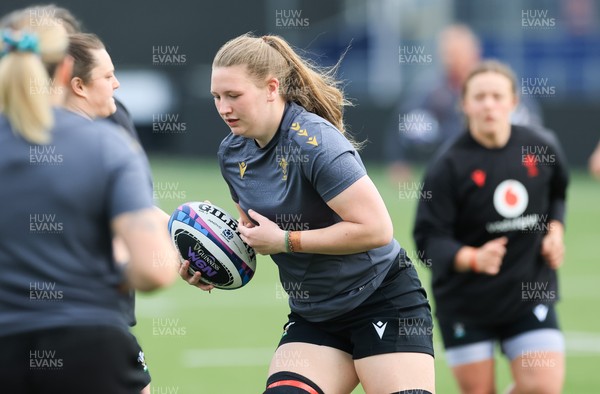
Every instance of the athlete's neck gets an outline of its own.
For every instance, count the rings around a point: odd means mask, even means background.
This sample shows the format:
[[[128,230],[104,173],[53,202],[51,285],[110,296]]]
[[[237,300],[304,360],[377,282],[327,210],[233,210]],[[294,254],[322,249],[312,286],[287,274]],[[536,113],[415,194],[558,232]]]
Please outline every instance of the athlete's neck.
[[[65,108],[70,111],[75,113],[92,121],[94,117],[92,115],[85,111],[85,109],[80,106],[79,106],[74,103],[67,102],[65,105]]]
[[[507,144],[511,134],[511,124],[507,124],[499,129],[492,132],[478,131],[471,129],[470,133],[474,140],[486,148],[491,149],[495,149],[504,147]]]
[[[268,131],[254,139],[260,148],[263,148],[271,141],[278,131],[282,121],[285,109],[285,102],[281,99],[273,108],[273,114],[270,116],[268,116],[269,121],[267,123],[265,129]]]

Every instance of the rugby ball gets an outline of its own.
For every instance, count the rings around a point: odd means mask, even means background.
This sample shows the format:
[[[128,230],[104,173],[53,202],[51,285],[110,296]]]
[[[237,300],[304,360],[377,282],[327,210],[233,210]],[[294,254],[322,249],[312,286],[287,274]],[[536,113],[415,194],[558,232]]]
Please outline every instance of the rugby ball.
[[[253,248],[246,244],[241,238],[237,230],[238,222],[234,219],[224,210],[212,204],[204,202],[189,202],[181,205],[171,215],[168,226],[171,237],[181,256],[182,262],[188,260],[190,264],[189,269],[191,275],[198,270],[202,273],[201,281],[206,284],[210,284],[220,289],[237,289],[247,284],[252,278],[256,269],[256,254]]]

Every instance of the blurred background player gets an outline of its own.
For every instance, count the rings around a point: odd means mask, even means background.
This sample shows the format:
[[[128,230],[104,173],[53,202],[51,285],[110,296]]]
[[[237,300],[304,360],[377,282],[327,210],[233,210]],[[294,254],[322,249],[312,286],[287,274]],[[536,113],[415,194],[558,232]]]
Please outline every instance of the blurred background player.
[[[74,60],[73,74],[71,79],[65,104],[66,108],[90,120],[112,116],[118,111],[113,94],[119,85],[111,59],[103,43],[96,35],[88,33],[69,34],[69,44],[68,53]],[[136,324],[135,311],[135,293],[132,289],[125,297],[123,301],[123,307],[132,328]],[[151,378],[143,351],[140,347],[135,357],[140,367],[146,374],[147,378],[143,385],[142,394],[149,394]],[[124,244],[119,238],[115,238],[112,243],[116,262],[126,265],[129,258]],[[135,128],[131,127],[131,131],[125,137],[141,151]],[[130,119],[127,113],[121,110],[121,123]],[[121,130],[127,131],[129,126],[125,123]],[[152,185],[152,180],[148,177],[148,182]],[[61,11],[62,15],[68,11]]]
[[[72,71],[72,58],[66,57],[68,38],[62,22],[49,16],[30,24],[29,13],[17,13],[5,18],[0,51],[0,108],[0,176],[3,180],[0,197],[12,203],[0,209],[0,267],[3,273],[0,280],[0,388],[8,392],[49,393],[138,393],[143,376],[130,357],[137,349],[120,306],[120,290],[125,284],[146,292],[172,283],[177,256],[161,218],[153,208],[148,169],[140,152],[133,149],[113,126],[91,122],[61,109]],[[111,244],[113,234],[122,239],[131,258],[124,279],[124,271],[114,263]],[[148,263],[159,252],[170,264],[156,266]]]
[[[412,178],[412,164],[425,164],[439,147],[450,142],[463,131],[465,126],[464,117],[460,110],[459,105],[462,87],[466,78],[472,70],[482,59],[482,50],[480,40],[468,26],[456,23],[445,28],[438,36],[438,52],[442,70],[431,79],[423,78],[419,80],[417,89],[413,86],[412,97],[402,102],[393,116],[389,129],[385,155],[388,159],[391,180],[397,182]],[[513,113],[511,119],[514,124],[541,126],[541,114],[535,101],[528,100],[519,104]]]
[[[432,286],[436,303],[436,314],[446,350],[446,358],[454,373],[462,393],[494,393],[494,345],[499,340],[503,352],[509,360],[515,385],[509,393],[561,393],[564,377],[564,338],[559,328],[554,304],[558,299],[557,270],[562,264],[564,251],[563,234],[568,173],[559,144],[550,133],[510,124],[510,116],[517,103],[517,86],[513,72],[505,64],[487,60],[473,70],[464,83],[461,105],[468,122],[468,131],[440,153],[427,169],[423,189],[431,193],[431,199],[419,201],[414,230],[415,243],[432,265]]]
[[[70,87],[65,104],[66,108],[88,119],[105,118],[115,113],[117,109],[113,95],[114,90],[118,89],[119,83],[115,75],[115,70],[111,58],[100,39],[95,35],[87,33],[78,33],[69,35],[69,54],[74,60],[74,70],[70,83]]]
[[[311,67],[280,37],[241,35],[222,46],[213,60],[211,90],[217,110],[232,132],[221,143],[218,154],[223,176],[241,215],[239,231],[243,239],[259,253],[270,255],[278,266],[282,287],[288,291],[291,311],[278,347],[271,363],[265,393],[349,393],[360,383],[368,393],[433,393],[435,389],[430,307],[414,267],[393,235],[392,222],[381,196],[368,176],[356,148],[345,134],[342,110],[347,102],[332,75]],[[184,264],[179,274],[191,284],[197,284],[200,274],[190,277]],[[421,323],[416,334],[408,327],[413,320]],[[281,221],[290,214],[299,215],[293,222]],[[296,354],[301,354],[306,363],[296,363]]]

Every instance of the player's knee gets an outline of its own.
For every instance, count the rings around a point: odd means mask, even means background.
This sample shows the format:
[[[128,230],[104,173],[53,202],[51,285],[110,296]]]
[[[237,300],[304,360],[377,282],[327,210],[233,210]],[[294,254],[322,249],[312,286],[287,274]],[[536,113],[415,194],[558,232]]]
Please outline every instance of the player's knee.
[[[520,393],[533,393],[531,394],[539,393],[558,394],[562,392],[562,386],[561,382],[555,379],[543,380],[537,379],[539,380],[531,380],[521,381],[515,384],[515,388],[514,391]]]
[[[268,378],[266,391],[263,393],[266,394],[324,394],[320,387],[309,379],[299,374],[293,372],[284,371],[275,373]]]

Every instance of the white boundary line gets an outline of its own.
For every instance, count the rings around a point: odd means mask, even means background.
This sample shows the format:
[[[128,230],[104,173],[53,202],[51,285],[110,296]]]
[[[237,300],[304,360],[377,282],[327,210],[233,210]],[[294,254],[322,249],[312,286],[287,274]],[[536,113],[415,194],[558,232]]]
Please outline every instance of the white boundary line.
[[[246,348],[226,348],[204,349],[189,349],[184,351],[181,356],[182,365],[189,368],[231,367],[232,366],[268,366],[275,351],[275,347],[248,347]],[[592,332],[581,332],[566,332],[565,339],[567,351],[567,358],[572,357],[600,357],[600,333]],[[439,350],[436,353],[436,359],[444,359],[443,344],[435,342],[434,347]]]

